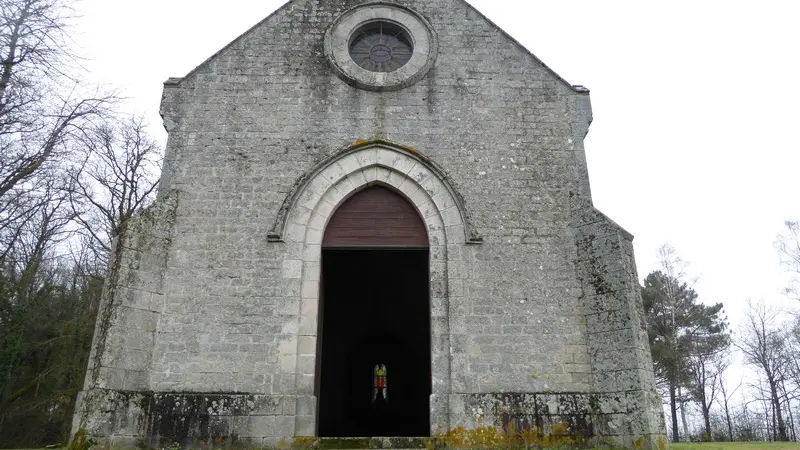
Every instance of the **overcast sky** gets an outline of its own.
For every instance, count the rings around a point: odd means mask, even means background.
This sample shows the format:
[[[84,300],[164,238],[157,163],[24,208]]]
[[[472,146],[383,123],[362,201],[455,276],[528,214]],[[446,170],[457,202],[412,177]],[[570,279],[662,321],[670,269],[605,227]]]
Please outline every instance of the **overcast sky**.
[[[662,1],[470,0],[472,4],[571,83],[590,88],[595,119],[585,142],[595,205],[635,235],[635,249],[641,278],[657,267],[657,249],[668,242],[689,265],[685,272],[698,279],[695,286],[704,302],[723,302],[732,320],[737,323],[747,298],[792,305],[780,292],[786,281],[773,244],[786,219],[800,218],[800,150],[795,131],[800,121],[800,65],[798,61],[800,38],[800,1]],[[126,110],[147,116],[158,139],[166,140],[158,113],[162,84],[168,77],[184,75],[285,2],[278,0],[227,0],[223,2],[198,0],[80,0],[76,40],[90,73],[90,82],[116,87],[129,97]]]

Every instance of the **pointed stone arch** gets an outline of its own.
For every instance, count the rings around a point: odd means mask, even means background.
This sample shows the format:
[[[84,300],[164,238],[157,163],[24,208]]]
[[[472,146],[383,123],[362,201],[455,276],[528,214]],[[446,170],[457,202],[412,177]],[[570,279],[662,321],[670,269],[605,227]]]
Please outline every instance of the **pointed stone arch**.
[[[450,269],[455,264],[461,264],[462,247],[469,243],[481,242],[477,236],[471,242],[461,201],[443,177],[415,153],[383,143],[372,143],[348,150],[320,165],[305,178],[289,199],[280,240],[286,244],[287,254],[284,264],[284,277],[299,278],[300,304],[295,372],[298,401],[296,432],[297,436],[310,436],[316,433],[316,400],[314,396],[322,244],[325,228],[336,209],[352,195],[370,186],[381,185],[398,192],[414,206],[425,224],[429,241],[429,272],[432,353],[431,358],[431,430],[449,429],[449,395],[451,391],[450,317],[451,303],[462,295],[460,271]],[[276,229],[281,229],[280,218],[276,223]]]
[[[301,197],[311,195],[308,188],[319,188],[311,185],[318,175],[324,171],[330,172],[331,166],[345,164],[342,168],[352,168],[352,155],[358,153],[357,163],[363,169],[369,165],[409,175],[413,172],[413,176],[429,176],[427,183],[424,179],[417,180],[419,185],[428,191],[440,209],[445,210],[455,205],[464,227],[464,241],[469,244],[480,244],[483,240],[475,228],[469,211],[461,194],[453,182],[437,164],[419,152],[409,147],[379,139],[370,141],[358,141],[332,156],[319,163],[297,180],[285,199],[267,236],[270,242],[285,242],[291,213],[303,205]],[[378,150],[383,150],[378,161]]]

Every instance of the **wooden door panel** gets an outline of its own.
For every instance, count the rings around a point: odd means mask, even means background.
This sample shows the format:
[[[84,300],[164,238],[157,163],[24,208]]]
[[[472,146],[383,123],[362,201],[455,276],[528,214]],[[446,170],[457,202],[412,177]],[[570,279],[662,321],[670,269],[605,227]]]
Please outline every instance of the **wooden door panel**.
[[[336,210],[325,231],[322,245],[327,248],[344,247],[428,247],[427,231],[424,223],[414,207],[401,195],[388,188],[380,186],[373,186],[358,192],[348,199]]]

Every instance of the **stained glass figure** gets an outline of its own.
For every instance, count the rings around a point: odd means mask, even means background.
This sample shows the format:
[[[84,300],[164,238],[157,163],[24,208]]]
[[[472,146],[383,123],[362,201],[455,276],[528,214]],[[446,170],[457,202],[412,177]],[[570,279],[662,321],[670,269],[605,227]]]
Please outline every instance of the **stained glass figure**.
[[[385,365],[379,364],[374,367],[374,387],[373,391],[372,402],[374,403],[379,396],[384,400],[382,401],[388,402],[387,381],[387,369]]]
[[[399,26],[389,22],[377,21],[366,25],[357,31],[350,44],[350,54],[355,63],[364,69],[374,72],[393,72],[408,63],[413,53],[413,44],[407,32]]]

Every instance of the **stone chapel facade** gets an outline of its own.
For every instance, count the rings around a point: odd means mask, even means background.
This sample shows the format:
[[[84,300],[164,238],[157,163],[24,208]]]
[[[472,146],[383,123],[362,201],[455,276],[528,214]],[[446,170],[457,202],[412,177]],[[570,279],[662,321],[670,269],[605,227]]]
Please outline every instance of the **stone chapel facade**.
[[[630,234],[593,207],[583,143],[592,118],[588,89],[569,84],[463,0],[292,0],[185,76],[166,81],[160,109],[169,135],[159,200],[130,224],[117,243],[98,321],[84,389],[79,396],[74,424],[109,445],[211,442],[216,439],[266,446],[296,437],[428,436],[458,427],[490,426],[550,430],[555,423],[569,424],[569,432],[644,448],[664,448],[663,413],[655,386]]]

